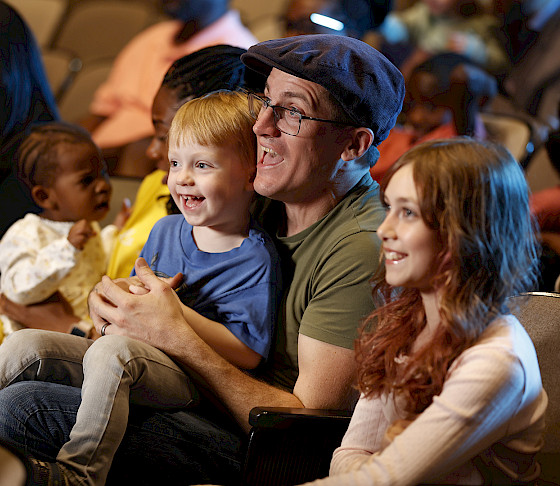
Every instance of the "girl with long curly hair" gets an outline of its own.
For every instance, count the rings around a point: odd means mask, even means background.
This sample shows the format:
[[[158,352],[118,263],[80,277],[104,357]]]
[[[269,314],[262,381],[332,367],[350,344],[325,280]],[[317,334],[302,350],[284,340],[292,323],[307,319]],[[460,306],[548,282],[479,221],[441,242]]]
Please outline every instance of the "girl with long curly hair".
[[[528,203],[529,191],[522,171],[511,155],[502,147],[465,138],[429,141],[410,150],[388,171],[381,184],[381,196],[388,212],[377,233],[382,241],[384,261],[374,278],[373,294],[377,307],[366,321],[356,345],[360,397],[349,428],[331,463],[331,477],[317,482],[322,485],[411,485],[421,483],[474,484],[504,484],[528,482],[538,477],[539,467],[533,458],[541,447],[547,398],[542,386],[534,345],[520,323],[508,310],[508,297],[534,288],[538,263],[538,246]]]

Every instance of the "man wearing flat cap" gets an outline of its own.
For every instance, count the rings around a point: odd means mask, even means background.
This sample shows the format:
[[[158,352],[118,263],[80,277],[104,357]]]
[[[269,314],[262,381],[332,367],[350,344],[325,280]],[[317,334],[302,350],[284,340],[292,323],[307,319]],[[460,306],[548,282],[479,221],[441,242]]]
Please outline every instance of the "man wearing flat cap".
[[[291,283],[286,290],[271,354],[258,380],[226,362],[196,335],[185,319],[169,285],[159,280],[144,263],[135,270],[150,292],[143,296],[132,296],[106,277],[89,296],[90,313],[98,331],[108,319],[107,335],[116,332],[144,341],[164,351],[186,369],[194,371],[212,392],[214,399],[192,410],[167,413],[132,408],[128,431],[116,457],[108,481],[144,484],[234,483],[241,469],[244,434],[249,428],[248,419],[251,408],[258,406],[352,409],[356,398],[353,386],[355,370],[353,345],[361,320],[373,310],[369,281],[379,261],[379,242],[375,233],[384,213],[379,200],[378,187],[368,173],[378,156],[376,146],[386,138],[402,106],[405,85],[399,71],[377,51],[359,40],[342,36],[316,35],[273,40],[254,45],[241,57],[244,64],[268,77],[264,94],[249,94],[249,105],[256,118],[254,129],[259,146],[255,190],[272,201],[264,213],[264,222],[279,246],[285,268],[284,279]],[[69,397],[59,396],[56,403],[44,406],[78,409],[80,392]],[[31,423],[34,431],[42,429],[39,418],[17,417]],[[61,425],[63,436],[74,424]],[[0,438],[4,434],[0,416]],[[53,442],[68,440],[58,437]]]
[[[268,41],[251,47],[241,58],[247,66],[268,76],[263,96],[249,95],[250,106],[257,117],[254,129],[259,146],[255,190],[260,194],[281,203],[280,217],[267,217],[268,231],[276,236],[284,261],[292,265],[286,272],[291,283],[284,300],[282,321],[278,326],[276,348],[267,365],[267,380],[294,393],[283,405],[316,408],[348,408],[354,403],[351,388],[355,364],[353,345],[360,322],[372,309],[370,280],[379,261],[379,241],[375,233],[384,216],[376,184],[371,179],[369,170],[378,157],[377,145],[386,138],[401,108],[404,91],[401,73],[379,53],[359,40],[331,35],[314,35]]]

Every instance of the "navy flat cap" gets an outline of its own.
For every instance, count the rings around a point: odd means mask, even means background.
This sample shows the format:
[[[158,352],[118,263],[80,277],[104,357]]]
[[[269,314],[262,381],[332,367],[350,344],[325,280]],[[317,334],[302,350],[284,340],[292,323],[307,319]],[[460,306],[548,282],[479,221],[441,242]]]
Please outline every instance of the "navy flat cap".
[[[273,67],[295,76],[321,85],[337,100],[348,115],[359,126],[371,128],[375,137],[373,145],[376,146],[387,137],[401,110],[405,91],[403,76],[391,62],[375,49],[362,41],[348,37],[333,35],[305,35],[264,41],[251,47],[241,57],[242,61],[250,68],[268,76]]]

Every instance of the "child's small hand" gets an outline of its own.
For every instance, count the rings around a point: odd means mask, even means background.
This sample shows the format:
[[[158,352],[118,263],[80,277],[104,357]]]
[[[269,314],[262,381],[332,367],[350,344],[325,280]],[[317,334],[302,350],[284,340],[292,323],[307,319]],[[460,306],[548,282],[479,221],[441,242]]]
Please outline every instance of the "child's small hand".
[[[96,233],[91,225],[87,220],[83,219],[75,223],[70,230],[67,239],[73,246],[79,250],[83,250],[85,245],[90,238],[96,235]]]
[[[148,288],[146,288],[141,282],[137,284],[131,284],[128,289],[130,293],[134,294],[135,295],[144,295],[150,292]]]
[[[136,295],[144,295],[148,293],[150,289],[145,286],[137,277],[136,280],[131,283],[128,288],[129,292]],[[163,281],[169,285],[175,290],[177,290],[183,280],[183,273],[179,273],[174,276],[165,278],[163,277],[158,277]]]
[[[128,198],[124,198],[122,203],[121,208],[115,218],[113,223],[120,231],[124,227],[132,212],[132,208],[130,200]]]
[[[140,279],[136,276],[132,276],[130,277],[114,279],[113,282],[115,284],[123,290],[130,293],[137,295],[143,295],[149,292],[149,289],[144,286]]]

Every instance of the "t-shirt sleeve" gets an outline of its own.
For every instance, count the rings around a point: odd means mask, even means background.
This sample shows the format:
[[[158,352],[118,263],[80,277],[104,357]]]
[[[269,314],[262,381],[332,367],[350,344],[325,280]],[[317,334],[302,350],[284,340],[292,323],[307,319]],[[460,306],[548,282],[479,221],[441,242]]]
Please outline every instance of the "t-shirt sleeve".
[[[353,348],[358,329],[362,322],[373,310],[373,302],[370,282],[379,262],[379,240],[374,232],[360,232],[348,236],[341,240],[331,252],[325,255],[314,276],[311,289],[312,297],[303,315],[299,331],[303,335],[331,344],[349,349]]]

